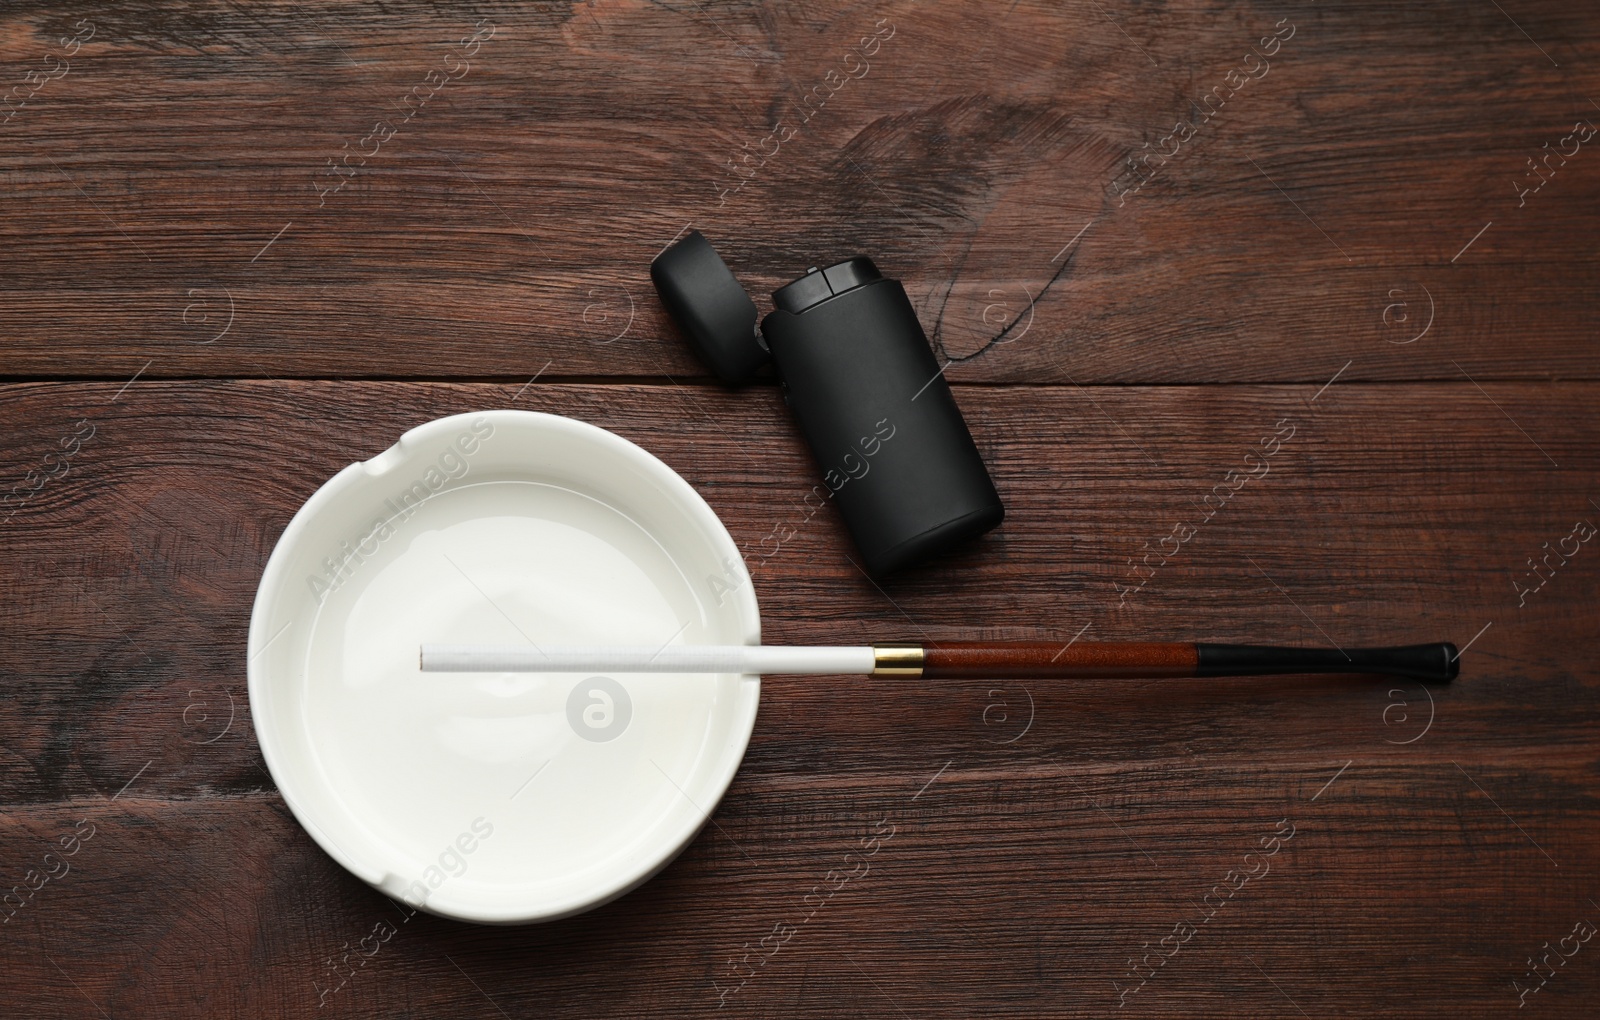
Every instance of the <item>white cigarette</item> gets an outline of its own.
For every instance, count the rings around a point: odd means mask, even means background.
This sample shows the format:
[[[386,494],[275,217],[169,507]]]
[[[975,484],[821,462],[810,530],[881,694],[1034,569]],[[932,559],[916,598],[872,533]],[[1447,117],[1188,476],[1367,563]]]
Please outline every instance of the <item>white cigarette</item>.
[[[420,663],[423,672],[487,672],[789,674],[872,674],[879,663],[873,646],[743,646],[737,645],[591,646],[464,645],[426,644],[421,646]]]

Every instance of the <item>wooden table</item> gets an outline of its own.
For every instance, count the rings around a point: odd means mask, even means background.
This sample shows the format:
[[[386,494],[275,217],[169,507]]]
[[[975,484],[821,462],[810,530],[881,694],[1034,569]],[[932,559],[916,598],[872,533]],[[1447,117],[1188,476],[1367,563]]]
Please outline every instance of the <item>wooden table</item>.
[[[1591,1016],[1600,987],[1598,683],[1588,652],[1600,640],[1597,452],[1600,19],[1571,0],[1415,3],[703,3],[692,0],[437,4],[21,4],[0,15],[4,193],[0,413],[6,625],[0,629],[0,886],[16,886],[0,936],[7,1016],[1083,1016]],[[266,775],[245,699],[245,626],[264,561],[292,513],[328,476],[430,418],[495,406],[571,414],[641,442],[700,490],[748,552],[769,642],[919,638],[1262,640],[1343,645],[1450,639],[1465,648],[1461,680],[1444,688],[1337,678],[1067,685],[773,678],[742,771],[700,838],[655,880],[608,907],[556,924],[505,930],[406,916],[319,851]],[[817,473],[771,383],[730,391],[711,382],[667,321],[647,281],[649,260],[691,226],[708,235],[759,296],[812,265],[864,252],[906,284],[1010,511],[1004,526],[971,548],[877,586],[860,574],[839,520],[801,503]],[[805,897],[884,824],[894,837],[820,908]],[[385,920],[399,931],[341,980],[341,960]]]

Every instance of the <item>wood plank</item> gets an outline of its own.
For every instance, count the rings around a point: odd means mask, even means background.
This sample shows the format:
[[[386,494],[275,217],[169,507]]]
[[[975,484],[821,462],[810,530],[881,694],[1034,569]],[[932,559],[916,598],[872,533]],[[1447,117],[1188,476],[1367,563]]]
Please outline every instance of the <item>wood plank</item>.
[[[132,793],[6,811],[0,838],[8,852],[7,881],[42,861],[61,834],[95,833],[5,925],[17,1015],[112,1016],[163,1004],[163,1015],[836,1015],[847,1005],[884,1014],[1104,1016],[1124,1002],[1162,1014],[1202,1007],[1226,1014],[1437,1015],[1444,1000],[1472,1015],[1514,1009],[1526,956],[1593,919],[1584,876],[1594,872],[1592,753],[1547,757],[1536,769],[1482,761],[1483,749],[1464,743],[1466,774],[1450,765],[1422,765],[1401,751],[1365,749],[1341,774],[1342,754],[1199,755],[1182,763],[1099,763],[1065,754],[1050,768],[1019,768],[1013,751],[964,740],[958,751],[931,748],[868,777],[826,773],[788,777],[749,763],[710,826],[665,872],[624,900],[556,924],[500,930],[411,916],[334,865],[289,817],[275,794],[153,801]],[[1552,1016],[1585,1016],[1597,982],[1581,952],[1530,1001]],[[895,827],[866,868],[818,907],[803,900],[881,822]],[[1130,964],[1188,922],[1192,928],[1152,976],[1129,978]],[[1042,714],[1029,740],[1070,741],[1080,730],[1065,714]],[[1259,876],[1229,896],[1214,890],[1234,870]],[[361,944],[386,922],[396,930],[388,942]],[[791,932],[764,954],[756,945],[777,929]],[[1148,727],[1163,727],[1159,704],[1140,714]],[[916,797],[948,753],[956,763]]]
[[[831,508],[815,514],[800,500],[814,482],[812,464],[771,391],[535,383],[511,405],[578,416],[643,443],[700,489],[747,553],[770,642],[996,638],[1261,641],[1346,645],[1449,639],[1470,648],[1465,675],[1436,705],[1466,742],[1429,759],[1438,766],[1471,750],[1532,766],[1554,747],[1589,744],[1596,704],[1591,672],[1564,649],[1600,635],[1591,606],[1597,576],[1580,555],[1525,599],[1513,584],[1537,585],[1528,565],[1582,520],[1595,521],[1594,383],[1387,386],[1061,389],[958,387],[959,396],[1009,509],[1006,524],[971,548],[877,586],[866,579]],[[117,397],[111,384],[21,384],[4,388],[5,476],[21,479],[78,419],[93,423],[94,438],[3,526],[15,621],[0,640],[11,709],[0,720],[0,741],[14,766],[0,777],[0,794],[9,804],[112,794],[147,764],[138,789],[162,797],[265,789],[243,695],[244,635],[254,588],[276,537],[303,500],[344,464],[377,454],[409,427],[442,414],[507,404],[518,387],[477,384],[139,382]],[[1384,747],[1392,702],[1426,699],[1419,687],[1391,698],[1382,683],[1249,681],[1225,686],[1090,684],[1050,692],[1061,707],[1087,716],[1069,746],[1114,760],[1256,754],[1269,717],[1273,747],[1338,756],[1352,746]],[[926,684],[912,714],[879,685],[821,680],[776,680],[750,760],[763,769],[870,771],[924,754],[932,731],[971,733],[983,683]],[[1201,500],[1232,473],[1239,493],[1210,515]],[[1274,434],[1284,438],[1272,458],[1244,457]],[[1561,697],[1527,698],[1528,684],[1554,685]],[[1045,765],[1065,748],[1034,739]],[[1145,712],[1175,705],[1151,731]],[[883,698],[899,723],[883,731]]]
[[[1593,946],[1568,958],[1549,948],[1600,916],[1595,669],[1600,579],[1585,553],[1536,574],[1533,563],[1600,510],[1596,417],[1600,196],[1593,144],[1527,168],[1600,110],[1600,23],[1584,5],[1533,0],[1487,4],[963,4],[950,0],[784,5],[587,0],[584,4],[196,3],[0,11],[0,91],[71,64],[0,121],[0,502],[7,627],[0,628],[0,893],[0,964],[16,1016],[1016,1015],[1217,1015],[1590,1016],[1600,987]],[[298,826],[263,767],[244,692],[244,629],[264,561],[293,512],[329,475],[438,415],[505,405],[577,416],[641,442],[702,491],[747,554],[770,642],[930,638],[1267,640],[1342,645],[1449,639],[1466,648],[1462,679],[1443,687],[1330,678],[1052,684],[773,677],[740,775],[701,836],[656,879],[606,908],[552,925],[499,930],[407,915],[337,866]],[[877,586],[864,577],[836,514],[803,503],[817,472],[772,386],[709,386],[649,291],[648,260],[690,225],[707,232],[757,299],[809,265],[864,252],[907,285],[1009,508],[1007,523],[966,550]],[[1266,71],[1207,119],[1198,105],[1261,38],[1292,22]],[[820,910],[804,900],[878,823],[895,834]],[[1183,119],[1195,130],[1142,187],[1127,166]],[[471,67],[424,104],[403,97],[464,55]],[[781,146],[749,179],[733,164],[783,126]],[[1224,892],[1287,824],[1267,874]],[[832,73],[838,93],[807,114],[796,104]],[[357,947],[385,920],[398,931],[370,960]],[[328,164],[367,144],[347,178]]]
[[[181,12],[108,7],[85,19],[17,8],[0,17],[0,62],[19,70],[56,65],[79,20],[95,28],[56,78],[6,122],[0,268],[7,281],[0,373],[9,378],[271,376],[518,378],[704,377],[662,314],[646,279],[649,259],[690,224],[708,233],[758,297],[816,263],[865,251],[905,283],[958,380],[1050,382],[1324,381],[1345,365],[1345,380],[1596,377],[1595,310],[1564,296],[1595,291],[1600,178],[1584,146],[1535,195],[1516,197],[1525,162],[1598,115],[1600,30],[1575,4],[1528,0],[1515,11],[1368,3],[1294,9],[1269,67],[1208,120],[1190,112],[1286,17],[1282,10],[1198,2],[1171,11],[1025,3],[1001,15],[944,0],[938,3],[719,8],[680,4],[486,5],[471,16],[426,4],[188,5]],[[1200,126],[1151,183],[1123,201],[1127,158],[1161,142],[1186,115]],[[456,54],[486,18],[466,71],[406,121],[403,98]],[[841,85],[825,107],[802,114],[797,97],[829,80]],[[776,144],[779,151],[747,179],[727,163]],[[395,122],[387,142],[370,136],[376,121]],[[347,151],[353,176],[329,175]]]

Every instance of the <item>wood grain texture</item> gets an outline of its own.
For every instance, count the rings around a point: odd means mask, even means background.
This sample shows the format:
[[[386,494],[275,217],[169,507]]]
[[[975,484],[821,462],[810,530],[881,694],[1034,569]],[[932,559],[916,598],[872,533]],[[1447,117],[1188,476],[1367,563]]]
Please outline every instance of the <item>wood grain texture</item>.
[[[4,1015],[51,1017],[1171,1016],[1589,1016],[1600,993],[1600,941],[1527,976],[1578,924],[1600,924],[1597,554],[1549,554],[1600,516],[1599,144],[1549,158],[1578,120],[1600,123],[1600,17],[1575,3],[964,3],[426,2],[105,2],[0,10],[0,282],[0,893],[70,867],[0,913]],[[433,417],[487,407],[530,408],[589,420],[646,446],[700,490],[742,546],[771,643],[1150,640],[1369,645],[1448,639],[1467,650],[1449,687],[1338,678],[1076,682],[773,677],[741,772],[704,832],[662,875],[605,908],[548,926],[495,930],[404,913],[332,862],[295,821],[264,768],[244,691],[245,626],[264,562],[295,509],[331,475]],[[805,503],[817,472],[773,386],[714,387],[668,324],[648,284],[648,261],[688,226],[704,231],[757,299],[811,265],[862,252],[906,284],[1009,511],[1001,528],[940,561],[874,585],[859,569],[837,514]],[[325,1003],[326,967],[385,921],[398,933]],[[805,899],[874,834],[881,849],[819,909]],[[1163,147],[1181,118],[1195,130],[1137,191],[1127,161]],[[1224,84],[1277,31],[1265,75]],[[1200,112],[1217,87],[1234,92],[1214,118]]]
[[[1594,914],[1587,882],[1599,854],[1593,734],[1600,693],[1582,650],[1600,639],[1594,570],[1581,553],[1519,607],[1526,558],[1595,513],[1594,383],[1181,387],[956,389],[1011,514],[1000,529],[947,560],[874,586],[861,572],[833,514],[804,515],[814,469],[772,391],[604,385],[472,384],[137,382],[6,386],[0,429],[19,469],[35,462],[70,421],[92,420],[95,437],[4,526],[12,621],[0,642],[7,866],[13,883],[80,817],[101,832],[9,925],[27,933],[6,955],[40,1016],[83,1008],[52,960],[112,1015],[158,1002],[177,1015],[312,1015],[325,959],[390,915],[402,933],[325,1008],[356,1016],[494,1014],[472,982],[510,1015],[713,1013],[743,947],[806,915],[802,899],[881,818],[900,827],[869,874],[845,887],[723,1008],[827,1016],[858,1007],[925,1014],[1104,1015],[1134,983],[1127,963],[1198,912],[1197,902],[1287,816],[1300,834],[1128,1003],[1152,1011],[1282,1012],[1288,1006],[1257,966],[1305,1008],[1425,1016],[1513,1008],[1526,956]],[[344,463],[376,454],[408,427],[444,414],[506,405],[578,416],[648,445],[704,494],[748,553],[769,641],[1156,638],[1245,641],[1271,632],[1308,644],[1447,637],[1468,648],[1462,679],[1447,688],[1345,679],[1042,683],[786,678],[771,681],[745,765],[707,832],[662,877],[605,909],[548,927],[506,932],[402,915],[319,852],[278,800],[250,731],[242,668],[248,607],[267,552],[299,503]],[[1208,522],[1195,504],[1286,418],[1296,431]],[[1579,953],[1541,995],[1552,1015],[1580,1015],[1597,982]],[[1182,521],[1198,530],[1139,591],[1128,563]],[[1553,469],[1496,403],[1562,466]]]
[[[467,11],[426,4],[88,4],[75,13],[13,7],[0,24],[0,59],[16,79],[50,61],[78,20],[96,28],[59,77],[0,128],[9,213],[0,229],[6,376],[126,378],[152,358],[151,376],[495,377],[706,376],[678,342],[648,284],[648,261],[690,224],[713,240],[758,297],[810,267],[863,251],[905,283],[955,381],[1325,381],[1350,360],[1345,379],[1596,377],[1594,308],[1565,296],[1595,291],[1600,177],[1584,147],[1538,193],[1519,200],[1512,183],[1578,120],[1600,116],[1600,33],[1580,6],[1539,0],[1512,12],[1450,4],[1236,5],[1208,0],[1128,10],[1027,2],[1000,13],[960,2],[760,6],[599,0],[575,5],[486,3]],[[1293,30],[1262,77],[1243,86],[1135,196],[1113,187],[1129,157],[1159,145],[1282,20]],[[420,108],[404,103],[484,20],[494,29],[461,73]],[[812,115],[798,97],[836,79],[845,83]],[[863,67],[852,49],[887,32]]]

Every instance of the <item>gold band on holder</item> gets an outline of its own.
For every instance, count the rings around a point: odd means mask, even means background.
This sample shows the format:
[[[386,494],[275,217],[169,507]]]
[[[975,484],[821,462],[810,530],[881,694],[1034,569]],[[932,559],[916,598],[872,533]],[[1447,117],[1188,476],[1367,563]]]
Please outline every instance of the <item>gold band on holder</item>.
[[[871,676],[882,676],[920,677],[923,671],[924,661],[924,647],[917,644],[890,643],[873,645],[874,657],[874,667]]]

